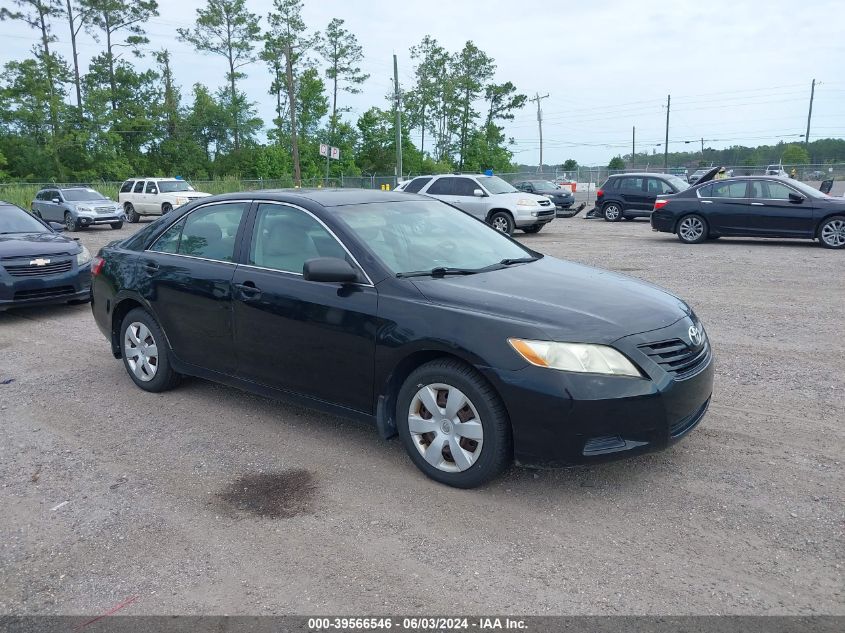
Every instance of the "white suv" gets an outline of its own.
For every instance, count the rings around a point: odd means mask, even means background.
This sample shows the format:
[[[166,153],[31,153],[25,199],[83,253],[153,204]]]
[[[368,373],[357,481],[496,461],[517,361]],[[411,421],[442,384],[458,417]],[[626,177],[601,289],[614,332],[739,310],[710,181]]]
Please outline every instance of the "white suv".
[[[401,191],[408,193],[418,193],[439,199],[489,223],[493,227],[509,235],[517,228],[527,233],[536,233],[555,218],[556,213],[555,206],[548,197],[522,192],[497,176],[479,175],[456,175],[421,176],[402,184]]]
[[[212,194],[196,191],[186,180],[174,178],[136,178],[125,181],[119,190],[118,201],[122,205],[127,220],[131,223],[138,222],[141,216],[154,215],[162,215],[197,198],[207,197]]]

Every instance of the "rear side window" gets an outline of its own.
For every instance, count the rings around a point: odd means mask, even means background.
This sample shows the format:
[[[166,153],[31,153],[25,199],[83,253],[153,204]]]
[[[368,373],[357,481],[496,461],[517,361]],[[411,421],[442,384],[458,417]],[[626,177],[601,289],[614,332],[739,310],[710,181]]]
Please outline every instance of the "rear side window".
[[[136,193],[142,193],[143,191],[144,185],[144,181],[137,181],[134,187],[133,192]]]
[[[427,183],[431,181],[431,178],[415,178],[403,189],[405,192],[416,193],[420,191]]]
[[[164,232],[150,249],[152,251],[177,254],[229,262],[233,261],[235,241],[246,204],[242,202],[210,205],[196,210]]]
[[[454,184],[455,178],[446,178],[438,178],[429,188],[426,193],[434,195],[453,195],[454,191]]]
[[[699,192],[699,197],[716,198],[742,198],[746,197],[746,181],[737,181],[733,182],[726,182],[722,183],[716,182],[709,184],[702,188]]]
[[[127,181],[121,186],[120,193],[127,193],[131,191],[134,184],[134,181],[130,180],[128,181]]]
[[[637,191],[642,191],[644,187],[643,186],[644,178],[640,177],[626,177],[618,179],[621,181],[617,188],[630,191],[632,190]]]

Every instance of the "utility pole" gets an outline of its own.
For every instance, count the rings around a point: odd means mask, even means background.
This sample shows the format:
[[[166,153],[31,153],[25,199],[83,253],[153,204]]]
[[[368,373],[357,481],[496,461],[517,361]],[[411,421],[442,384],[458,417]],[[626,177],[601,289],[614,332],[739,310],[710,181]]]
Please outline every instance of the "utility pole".
[[[635,164],[635,160],[636,150],[635,152],[636,144],[636,129],[633,125],[632,132],[632,155],[631,166],[633,170]]]
[[[671,95],[667,95],[666,118],[665,140],[664,147],[664,170],[668,170],[668,149],[669,127],[669,120],[671,99]]]
[[[397,185],[403,174],[402,157],[401,126],[401,100],[398,73],[398,64],[396,54],[393,55],[394,75],[395,107],[396,112],[395,127],[395,131],[396,137],[395,141],[396,147],[396,167]]]
[[[541,96],[537,93],[535,93],[535,97],[528,100],[531,101],[536,101],[537,105],[537,117],[539,129],[539,139],[540,143],[539,152],[539,158],[538,173],[542,172],[543,164],[543,145],[542,122],[542,117],[541,100],[549,97],[549,94]]]
[[[812,82],[808,116],[807,123],[807,128],[805,138],[805,144],[808,145],[809,144],[810,130],[813,102],[814,96],[814,90],[816,81],[813,78]]]
[[[702,136],[701,141],[701,147],[702,161],[704,158],[704,140]]]
[[[301,187],[301,170],[298,139],[297,132],[296,109],[296,97],[293,79],[292,60],[292,48],[289,42],[286,47],[286,80],[288,96],[290,122],[291,128],[291,141],[294,172],[294,183],[296,187]]]

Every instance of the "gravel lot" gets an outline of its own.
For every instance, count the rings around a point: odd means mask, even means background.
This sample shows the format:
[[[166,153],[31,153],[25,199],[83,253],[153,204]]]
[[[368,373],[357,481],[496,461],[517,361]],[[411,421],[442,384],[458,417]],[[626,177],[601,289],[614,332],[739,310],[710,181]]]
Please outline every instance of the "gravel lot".
[[[62,306],[0,313],[0,380],[15,379],[0,390],[0,614],[97,614],[137,596],[120,614],[389,614],[393,613],[640,614],[845,614],[843,480],[845,397],[845,289],[845,253],[825,250],[807,242],[723,240],[689,248],[670,235],[652,233],[647,222],[583,221],[583,214],[521,239],[544,253],[612,269],[665,286],[690,302],[705,323],[717,354],[716,390],[711,410],[698,430],[667,452],[595,467],[545,471],[515,468],[492,485],[476,491],[453,490],[425,479],[408,460],[398,441],[381,442],[375,429],[194,379],[168,394],[147,394],[134,386],[94,324],[88,306]],[[120,231],[96,229],[76,234],[92,250],[135,229],[129,224]]]

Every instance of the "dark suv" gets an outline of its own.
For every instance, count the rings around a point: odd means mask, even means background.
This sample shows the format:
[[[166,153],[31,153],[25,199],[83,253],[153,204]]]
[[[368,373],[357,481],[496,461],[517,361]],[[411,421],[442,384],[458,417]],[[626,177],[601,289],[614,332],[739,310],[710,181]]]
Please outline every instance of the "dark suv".
[[[606,221],[615,222],[624,219],[628,220],[638,217],[649,217],[658,195],[674,194],[687,189],[690,185],[678,177],[670,174],[648,173],[626,173],[611,175],[596,193],[596,211],[602,215]]]

